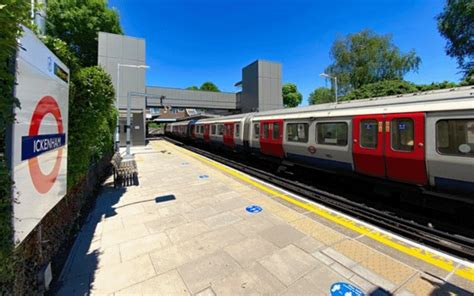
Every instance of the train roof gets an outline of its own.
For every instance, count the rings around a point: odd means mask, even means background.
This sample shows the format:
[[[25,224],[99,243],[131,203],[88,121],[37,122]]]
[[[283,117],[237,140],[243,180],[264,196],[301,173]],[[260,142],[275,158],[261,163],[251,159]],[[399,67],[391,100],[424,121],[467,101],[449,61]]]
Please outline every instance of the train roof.
[[[349,116],[367,114],[380,114],[395,113],[416,112],[465,110],[474,109],[474,86],[470,86],[451,89],[415,93],[395,96],[381,97],[349,101],[343,101],[337,104],[333,103],[307,106],[269,111],[257,113],[253,116],[254,119],[263,120],[275,119],[284,117],[285,119],[295,118]]]
[[[239,114],[214,118],[201,119],[196,123],[213,123],[232,122],[236,122],[242,120],[242,118],[246,117],[250,115],[256,114],[258,113],[246,113],[242,114]]]
[[[184,120],[171,123],[172,126],[182,126],[187,125],[191,122],[195,122],[197,120],[195,119],[192,119],[188,120]]]
[[[243,118],[249,116],[256,120],[287,119],[292,119],[316,117],[338,117],[371,114],[405,113],[408,112],[426,112],[443,111],[466,110],[474,110],[474,86],[469,86],[456,88],[389,96],[372,98],[349,101],[342,101],[337,104],[333,103],[322,104],[253,113],[248,113],[214,118],[200,119],[195,123],[211,123],[234,122],[240,121]]]

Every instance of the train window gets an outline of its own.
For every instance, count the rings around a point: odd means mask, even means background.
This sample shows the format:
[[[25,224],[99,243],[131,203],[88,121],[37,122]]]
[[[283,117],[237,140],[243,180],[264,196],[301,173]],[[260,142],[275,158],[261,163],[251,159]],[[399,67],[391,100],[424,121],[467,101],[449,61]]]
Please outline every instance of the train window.
[[[224,131],[224,125],[220,124],[218,126],[218,135],[223,135]]]
[[[288,123],[286,127],[287,133],[287,141],[307,143],[308,141],[308,124],[306,123]]]
[[[235,137],[240,137],[240,124],[235,124]]]
[[[268,123],[264,123],[263,126],[263,133],[262,138],[264,139],[268,139],[269,135],[269,125]]]
[[[214,123],[211,127],[211,134],[214,135],[216,134],[216,126]]]
[[[259,138],[260,134],[260,123],[255,123],[254,126],[254,138],[257,139]]]
[[[451,119],[447,120],[441,120],[436,123],[436,137],[437,149],[440,154],[447,154],[452,155],[474,157],[474,119]]]
[[[375,149],[377,146],[378,136],[377,138],[378,132],[378,124],[377,120],[372,119],[369,119],[365,120],[361,120],[360,123],[360,146],[366,148],[371,148]]]
[[[348,131],[348,127],[347,123],[343,122],[330,122],[326,123],[317,123],[317,134],[318,144],[334,145],[339,146],[346,146],[347,144]]]
[[[413,151],[414,147],[414,124],[412,119],[408,118],[400,118],[398,119],[393,119],[391,122],[391,145],[393,150],[402,151]]]
[[[273,123],[273,136],[272,134],[273,139],[279,139],[280,137],[280,123]]]

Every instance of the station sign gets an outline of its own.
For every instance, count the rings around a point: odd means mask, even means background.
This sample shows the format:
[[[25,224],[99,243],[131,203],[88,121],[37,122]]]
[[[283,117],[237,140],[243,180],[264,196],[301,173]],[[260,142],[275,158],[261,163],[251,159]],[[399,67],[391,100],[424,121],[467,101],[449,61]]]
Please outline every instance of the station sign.
[[[48,212],[65,196],[67,188],[67,144],[68,122],[69,70],[29,29],[23,28],[24,32],[19,42],[16,63],[16,79],[15,96],[20,100],[20,107],[15,108],[15,121],[11,129],[11,135],[8,140],[12,178],[14,182],[13,195],[14,199],[13,208],[14,215],[13,222],[16,244],[20,243],[35,227]]]

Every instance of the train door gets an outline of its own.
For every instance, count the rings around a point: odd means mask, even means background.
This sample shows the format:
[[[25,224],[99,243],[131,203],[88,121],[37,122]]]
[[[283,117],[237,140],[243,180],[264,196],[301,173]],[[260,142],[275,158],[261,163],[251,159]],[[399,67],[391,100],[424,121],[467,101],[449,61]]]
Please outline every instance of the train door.
[[[427,179],[424,144],[425,140],[425,126],[424,113],[402,113],[398,114],[354,116],[353,121],[353,154],[355,170],[361,173],[374,176],[387,178],[398,181],[423,185],[427,184]]]
[[[230,147],[234,147],[234,123],[230,122],[231,123],[224,123],[224,135],[223,137],[224,145]]]
[[[273,121],[271,128],[271,146],[274,157],[275,156],[282,158],[284,157],[283,140],[283,120]]]
[[[204,130],[203,137],[205,142],[209,142],[210,138],[209,131],[209,124],[204,124]]]
[[[268,121],[261,121],[261,133],[260,142],[261,152],[265,154],[282,158],[284,156],[283,143],[283,120],[272,120]]]
[[[385,154],[386,174],[388,178],[399,181],[423,185],[428,184],[425,159],[425,113],[402,113],[400,114],[390,114],[385,116]]]
[[[190,135],[191,139],[195,140],[194,139],[196,138],[195,133],[195,127],[196,129],[195,121],[191,121],[193,122],[190,122]]]
[[[385,168],[384,149],[384,140],[383,133],[384,115],[364,115],[362,116],[355,116],[353,119],[353,155],[354,167],[357,172],[373,176],[382,177],[386,176]]]

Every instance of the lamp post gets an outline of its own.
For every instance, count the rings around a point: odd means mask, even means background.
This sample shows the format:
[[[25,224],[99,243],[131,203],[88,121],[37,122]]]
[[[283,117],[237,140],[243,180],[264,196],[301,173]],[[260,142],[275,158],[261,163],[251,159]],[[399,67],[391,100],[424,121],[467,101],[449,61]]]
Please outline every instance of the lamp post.
[[[328,74],[324,73],[322,73],[321,72],[320,77],[331,78],[329,79],[334,79],[335,85],[335,98],[336,104],[338,104],[338,100],[337,87],[337,78],[336,76],[332,76]]]
[[[120,68],[122,67],[135,68],[141,68],[139,69],[145,68],[145,69],[150,67],[147,65],[141,65],[123,64],[119,64],[121,63],[117,64],[117,84],[116,97],[115,106],[118,112],[119,112],[119,102],[120,82]],[[115,136],[115,152],[119,151],[120,135],[119,137],[120,131],[119,120],[120,114],[118,114],[117,118]],[[128,125],[126,128],[130,128]]]

